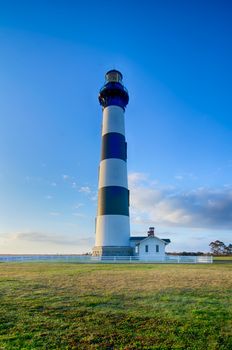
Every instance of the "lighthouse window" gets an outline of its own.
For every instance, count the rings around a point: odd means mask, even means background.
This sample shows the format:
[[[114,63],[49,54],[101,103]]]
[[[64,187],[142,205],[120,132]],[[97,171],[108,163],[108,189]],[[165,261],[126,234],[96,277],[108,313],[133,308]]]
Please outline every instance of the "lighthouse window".
[[[147,245],[145,245],[145,252],[148,253],[148,250],[149,246]]]
[[[159,250],[159,245],[156,245],[156,251],[158,254]]]

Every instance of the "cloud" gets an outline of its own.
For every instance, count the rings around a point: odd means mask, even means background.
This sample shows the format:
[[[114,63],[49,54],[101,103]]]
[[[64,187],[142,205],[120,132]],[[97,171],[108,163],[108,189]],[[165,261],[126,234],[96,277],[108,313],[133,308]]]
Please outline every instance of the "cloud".
[[[76,212],[72,213],[72,215],[80,218],[85,218],[86,216],[86,215],[82,213],[81,213]]]
[[[54,216],[59,216],[62,214],[59,212],[50,212],[49,215]]]
[[[134,172],[133,173],[129,173],[128,178],[129,185],[130,184],[134,184],[141,183],[143,181],[147,181],[148,177],[148,175],[144,173]]]
[[[51,243],[61,245],[68,245],[87,246],[91,246],[95,243],[93,237],[79,238],[74,239],[72,238],[67,238],[67,236],[52,234],[45,233],[41,232],[17,232],[19,233],[11,234],[10,237],[11,241],[23,241],[32,242]]]
[[[93,201],[97,201],[98,197],[98,192],[97,191],[93,191],[92,193],[91,200]]]
[[[184,177],[181,175],[177,175],[176,174],[175,179],[180,181],[183,180]]]
[[[185,173],[181,174],[177,174],[176,176],[173,177],[177,180],[180,181],[185,180],[185,179],[189,181],[195,180],[198,178],[192,173]]]
[[[76,204],[75,204],[73,208],[75,209],[79,209],[81,207],[85,205],[82,203],[78,203]]]
[[[51,195],[46,195],[45,198],[49,200],[53,198],[52,197]]]
[[[90,187],[88,186],[82,186],[81,188],[80,186],[79,192],[86,193],[87,194],[91,193]]]
[[[222,187],[217,189],[207,188],[203,187],[188,191],[174,187],[167,187],[160,188],[151,184],[145,175],[136,173],[136,176],[129,176],[134,180],[130,182],[130,189],[131,215],[133,223],[143,223],[164,225],[168,227],[183,227],[196,228],[219,229],[232,229],[232,189]],[[138,178],[142,179],[141,183]]]
[[[62,177],[65,183],[69,185],[72,189],[76,190],[77,188],[77,183],[75,177],[65,174],[63,175],[62,176]]]

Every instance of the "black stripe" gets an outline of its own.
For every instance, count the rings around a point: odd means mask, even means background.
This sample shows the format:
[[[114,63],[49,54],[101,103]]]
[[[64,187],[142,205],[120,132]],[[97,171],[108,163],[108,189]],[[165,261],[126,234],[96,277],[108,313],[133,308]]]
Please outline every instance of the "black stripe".
[[[106,187],[100,188],[98,194],[98,215],[124,215],[129,216],[129,190],[123,187],[117,186],[108,186]]]
[[[112,158],[117,158],[126,161],[127,157],[127,149],[125,140],[125,136],[119,133],[112,132],[104,135],[103,134],[102,141],[102,145],[101,160]]]

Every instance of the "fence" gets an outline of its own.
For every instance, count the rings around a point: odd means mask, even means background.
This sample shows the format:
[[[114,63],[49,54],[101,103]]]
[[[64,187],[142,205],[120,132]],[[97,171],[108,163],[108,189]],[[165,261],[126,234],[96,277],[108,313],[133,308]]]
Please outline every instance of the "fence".
[[[79,255],[0,255],[0,262],[55,262],[64,262],[87,263],[166,263],[178,263],[188,264],[207,263],[213,263],[213,256],[188,256],[170,255],[166,255],[162,258],[157,259],[153,258],[142,258],[142,259],[138,256],[108,256],[94,257],[89,255],[85,256]]]
[[[95,257],[91,257],[91,261],[94,262],[98,262],[121,263],[125,262],[126,263],[130,262],[137,263],[212,263],[213,261],[213,257],[211,256],[186,256],[170,255],[166,255],[162,258],[156,259],[151,257],[147,258],[141,258],[138,256],[109,256]]]

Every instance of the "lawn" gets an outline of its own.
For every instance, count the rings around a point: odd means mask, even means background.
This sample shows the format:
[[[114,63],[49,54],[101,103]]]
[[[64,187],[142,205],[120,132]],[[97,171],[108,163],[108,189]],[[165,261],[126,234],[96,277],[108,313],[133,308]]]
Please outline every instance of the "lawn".
[[[131,264],[111,265],[56,263],[1,263],[0,268],[0,349],[87,349],[109,349],[174,349],[217,350],[232,349],[232,264],[192,265]]]
[[[219,260],[226,261],[232,261],[232,256],[214,256],[213,259],[215,261],[221,261]]]

